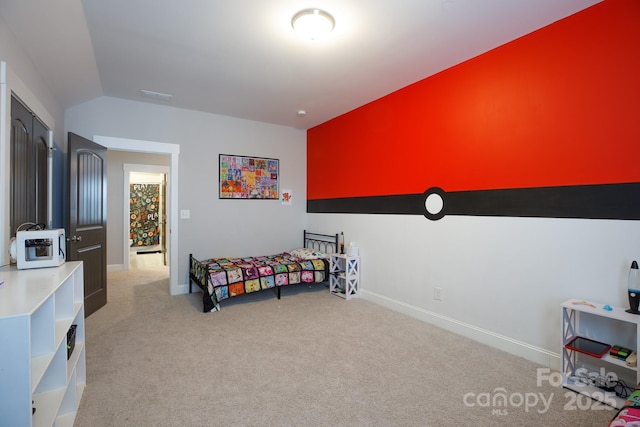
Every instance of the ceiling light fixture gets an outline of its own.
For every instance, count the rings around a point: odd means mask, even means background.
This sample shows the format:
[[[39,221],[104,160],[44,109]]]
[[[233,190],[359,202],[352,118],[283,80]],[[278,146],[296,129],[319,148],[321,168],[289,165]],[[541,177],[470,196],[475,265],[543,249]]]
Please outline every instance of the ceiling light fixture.
[[[292,28],[302,37],[308,39],[315,40],[329,34],[335,28],[335,22],[333,17],[328,13],[320,9],[311,8],[302,10],[294,15],[291,21]]]

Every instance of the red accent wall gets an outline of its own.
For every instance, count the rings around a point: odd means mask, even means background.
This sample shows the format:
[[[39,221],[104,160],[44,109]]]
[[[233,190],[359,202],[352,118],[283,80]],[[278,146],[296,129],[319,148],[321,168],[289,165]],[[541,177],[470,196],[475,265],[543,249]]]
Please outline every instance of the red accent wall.
[[[307,131],[307,196],[309,200],[331,198],[421,193],[435,186],[451,191],[635,182],[640,181],[640,0],[606,0],[601,3],[356,109]]]

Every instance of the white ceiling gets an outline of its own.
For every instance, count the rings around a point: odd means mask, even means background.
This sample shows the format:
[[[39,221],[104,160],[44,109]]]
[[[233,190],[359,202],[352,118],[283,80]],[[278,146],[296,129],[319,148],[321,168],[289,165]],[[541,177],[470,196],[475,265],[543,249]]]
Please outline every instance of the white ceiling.
[[[161,104],[300,128],[309,128],[595,4],[598,0],[212,0],[0,0],[0,14],[63,107],[71,107],[102,95]],[[327,40],[307,41],[297,38],[290,26],[291,17],[300,9],[317,6],[331,13],[336,21],[335,30]],[[170,101],[151,100],[140,95],[142,89],[174,95]],[[300,109],[308,111],[304,118],[295,114]]]

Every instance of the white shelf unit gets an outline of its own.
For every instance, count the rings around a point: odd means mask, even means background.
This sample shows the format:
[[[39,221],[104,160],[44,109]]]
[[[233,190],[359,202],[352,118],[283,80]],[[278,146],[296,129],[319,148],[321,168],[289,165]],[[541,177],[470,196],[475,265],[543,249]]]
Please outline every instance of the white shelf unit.
[[[5,282],[0,288],[0,379],[0,424],[10,426],[43,426],[72,427],[86,382],[83,264],[77,261],[66,263],[58,267],[23,270],[18,270],[14,267],[0,268],[0,279]],[[72,325],[76,325],[75,347],[67,359],[67,333]]]
[[[354,256],[343,254],[330,254],[330,293],[348,300],[359,296],[360,290],[360,260],[359,256]]]
[[[611,306],[611,310],[605,310],[603,304],[591,304],[579,299],[569,299],[561,305],[563,331],[562,336],[562,383],[564,387],[607,404],[616,408],[622,408],[626,399],[615,395],[615,392],[606,390],[593,385],[594,381],[584,381],[585,374],[590,375],[594,378],[607,379],[608,374],[615,374],[615,378],[626,379],[625,383],[632,391],[640,382],[640,372],[637,367],[630,367],[626,365],[625,361],[614,358],[607,353],[601,358],[594,357],[564,347],[574,336],[581,336],[612,345],[621,345],[637,351],[640,340],[640,315],[636,315],[625,312],[625,308]]]

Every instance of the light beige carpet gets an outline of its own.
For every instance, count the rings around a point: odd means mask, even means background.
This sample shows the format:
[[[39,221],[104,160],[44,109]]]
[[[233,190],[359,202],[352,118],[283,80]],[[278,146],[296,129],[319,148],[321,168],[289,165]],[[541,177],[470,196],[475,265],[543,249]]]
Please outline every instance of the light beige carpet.
[[[324,285],[284,287],[281,300],[276,299],[275,292],[265,291],[224,301],[220,313],[202,313],[201,293],[170,297],[166,268],[108,273],[108,304],[86,320],[87,383],[75,423],[75,427],[124,426],[606,426],[614,411],[562,388],[536,384],[537,365],[360,299],[345,301],[330,294]]]

